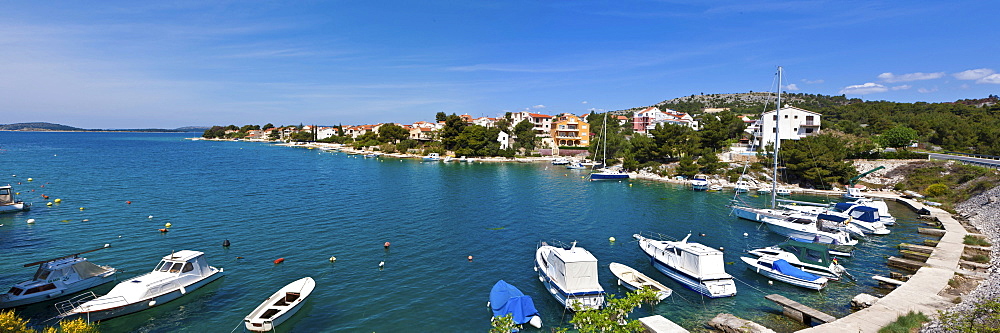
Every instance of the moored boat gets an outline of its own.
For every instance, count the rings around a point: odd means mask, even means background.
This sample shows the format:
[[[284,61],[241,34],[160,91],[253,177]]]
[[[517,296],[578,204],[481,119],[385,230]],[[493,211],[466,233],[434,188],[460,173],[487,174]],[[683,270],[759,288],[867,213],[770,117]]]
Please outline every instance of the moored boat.
[[[620,284],[631,290],[644,289],[651,289],[655,291],[657,295],[657,299],[661,301],[668,297],[672,294],[672,290],[661,283],[656,281],[631,267],[618,263],[610,263],[609,268],[613,274],[617,277]]]
[[[100,321],[137,312],[167,303],[193,291],[223,276],[223,269],[209,266],[205,260],[203,252],[184,250],[163,257],[159,264],[149,273],[128,279],[118,284],[106,295],[99,297],[90,292],[56,304],[61,318],[79,316],[89,321]]]
[[[786,260],[771,256],[764,256],[759,258],[753,258],[741,257],[740,259],[746,263],[749,269],[770,278],[797,286],[809,289],[820,290],[827,286],[828,280],[827,278],[805,272],[789,264]]]
[[[706,296],[713,298],[734,296],[737,291],[733,277],[725,271],[725,265],[722,252],[699,243],[688,243],[689,235],[680,241],[663,241],[646,238],[636,233],[633,237],[637,240],[640,248],[650,259],[651,265],[673,279],[689,288]]]
[[[746,181],[739,181],[735,183],[734,190],[737,193],[744,193],[749,192],[750,188],[750,183]]]
[[[491,289],[488,305],[491,309],[494,317],[502,317],[510,314],[515,324],[520,325],[527,323],[537,328],[541,328],[542,322],[538,311],[535,307],[531,297],[523,294],[519,289],[503,280],[499,280]]]
[[[570,163],[570,161],[566,158],[556,158],[551,161],[551,164],[556,165],[566,165]]]
[[[283,287],[273,294],[244,318],[244,325],[247,330],[252,331],[271,331],[295,314],[315,288],[315,281],[310,277],[306,277],[292,282]]]
[[[827,245],[801,242],[790,240],[774,246],[760,248],[748,251],[747,253],[757,257],[772,256],[777,258],[786,260],[788,263],[805,272],[825,277],[830,280],[839,280],[843,274],[851,276],[842,265],[839,264],[836,258],[831,258],[830,250]]]
[[[25,264],[24,267],[39,266],[32,279],[18,283],[11,287],[7,293],[0,295],[0,309],[26,305],[71,295],[75,293],[114,281],[115,268],[108,266],[99,266],[78,255],[104,249],[102,248],[77,253],[62,257]]]
[[[788,219],[771,217],[761,217],[761,222],[765,223],[772,232],[791,238],[808,240],[812,240],[813,243],[821,243],[839,245],[848,245],[852,246],[857,244],[858,240],[852,239],[846,231],[836,228],[831,228],[824,225],[822,220],[795,218]]]
[[[709,189],[709,183],[704,175],[697,175],[692,179],[691,179],[690,183],[692,190],[699,191],[705,191]]]
[[[4,186],[0,186],[0,213],[26,211],[30,209],[31,205],[30,203],[25,203],[22,201],[15,198],[13,190],[9,184]]]
[[[577,247],[575,241],[569,249],[547,245],[544,241],[536,250],[535,261],[535,269],[539,275],[539,279],[544,285],[547,291],[568,310],[595,310],[603,307],[605,300],[604,289],[599,285],[598,278],[597,259],[588,251],[581,247]]]
[[[441,159],[439,154],[437,153],[429,153],[428,155],[423,157],[423,161],[440,161]]]

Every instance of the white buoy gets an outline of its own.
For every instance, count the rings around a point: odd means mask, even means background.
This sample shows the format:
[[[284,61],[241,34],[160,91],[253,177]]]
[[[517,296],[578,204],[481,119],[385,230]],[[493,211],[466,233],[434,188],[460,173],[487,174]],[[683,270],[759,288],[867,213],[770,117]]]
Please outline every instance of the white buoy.
[[[148,218],[148,219],[152,219],[153,217],[153,215],[149,215]]]
[[[334,256],[331,256],[329,259],[330,262],[334,262],[338,259]]]
[[[612,236],[613,237],[609,237],[609,241],[611,242],[615,242],[616,240],[616,238]]]
[[[385,264],[384,261],[380,261],[379,266],[380,269],[384,267]]]
[[[773,285],[773,281],[769,280],[768,283],[769,285]]]
[[[745,237],[748,237],[748,233],[743,233],[744,238]]]
[[[29,224],[31,224],[35,223],[35,219],[29,219],[25,221]]]
[[[109,243],[106,243],[104,246],[104,248],[107,248],[111,246]]]

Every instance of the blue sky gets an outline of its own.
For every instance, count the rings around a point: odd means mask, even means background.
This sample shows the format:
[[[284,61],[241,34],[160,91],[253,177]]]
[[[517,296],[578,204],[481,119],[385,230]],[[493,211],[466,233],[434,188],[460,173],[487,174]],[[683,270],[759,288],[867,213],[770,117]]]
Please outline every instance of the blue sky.
[[[635,108],[686,95],[772,90],[775,67],[784,66],[789,91],[907,102],[938,102],[1000,94],[1000,1],[476,1],[332,1],[310,2],[236,1],[4,1],[0,7],[0,123],[46,121],[87,128],[135,128],[225,124],[355,124],[431,120],[437,111],[491,117],[507,111],[531,110],[549,114]]]

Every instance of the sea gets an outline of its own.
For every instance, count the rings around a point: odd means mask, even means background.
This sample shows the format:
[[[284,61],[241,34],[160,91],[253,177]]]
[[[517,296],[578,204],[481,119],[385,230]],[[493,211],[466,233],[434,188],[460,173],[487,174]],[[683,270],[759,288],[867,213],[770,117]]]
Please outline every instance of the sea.
[[[733,192],[694,192],[682,185],[642,180],[589,182],[586,170],[572,170],[546,163],[447,163],[385,157],[378,158],[263,143],[187,140],[201,133],[100,133],[0,132],[0,183],[12,185],[22,199],[33,204],[31,211],[0,215],[0,288],[31,278],[35,269],[24,264],[108,246],[84,255],[94,263],[119,268],[118,281],[92,290],[100,296],[119,282],[151,271],[162,257],[181,250],[203,251],[210,265],[223,268],[226,276],[177,300],[144,311],[100,323],[101,332],[243,332],[242,319],[279,288],[302,277],[313,277],[317,287],[298,314],[278,328],[282,332],[485,332],[490,329],[489,290],[499,280],[505,280],[532,297],[543,319],[543,329],[525,328],[527,333],[569,326],[571,317],[545,289],[533,268],[534,252],[541,241],[587,248],[598,260],[600,282],[608,294],[626,294],[608,268],[613,261],[631,266],[673,289],[673,295],[657,305],[638,308],[631,317],[661,315],[692,331],[705,331],[707,321],[720,313],[731,313],[785,333],[806,327],[781,315],[781,309],[763,296],[776,293],[837,317],[851,313],[849,302],[858,293],[886,294],[870,276],[889,274],[885,258],[898,254],[898,243],[919,243],[926,237],[915,233],[923,225],[907,207],[891,202],[889,208],[899,221],[888,236],[874,236],[857,246],[854,257],[840,261],[858,280],[844,279],[819,292],[774,282],[750,270],[739,258],[746,250],[778,244],[785,240],[757,223],[733,217],[728,208]],[[637,232],[668,240],[685,238],[725,251],[726,270],[737,279],[737,296],[711,300],[684,287],[653,268],[631,236]],[[14,309],[37,327],[54,324],[55,300]],[[792,196],[796,200],[820,202],[838,201],[836,197]],[[750,202],[764,206],[768,198],[742,194]],[[159,232],[169,222],[169,232]]]

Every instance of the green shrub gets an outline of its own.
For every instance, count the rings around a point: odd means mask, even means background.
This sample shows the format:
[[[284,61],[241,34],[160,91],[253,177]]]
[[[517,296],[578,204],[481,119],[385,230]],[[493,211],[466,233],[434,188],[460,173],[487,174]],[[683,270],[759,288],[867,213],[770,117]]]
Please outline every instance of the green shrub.
[[[951,192],[947,185],[940,183],[930,184],[925,190],[925,194],[928,196],[935,197],[945,196]]]
[[[981,263],[988,263],[990,260],[989,256],[980,254],[975,255],[971,256],[969,260],[974,262]]]
[[[971,235],[965,235],[963,242],[963,243],[967,245],[982,246],[987,247],[991,246],[991,243],[986,240],[982,238]]]
[[[928,317],[922,313],[911,311],[909,313],[903,316],[899,316],[897,320],[882,328],[877,332],[881,333],[910,333],[921,327],[924,322],[931,321]]]

